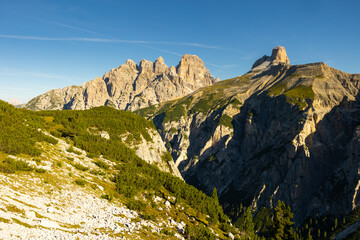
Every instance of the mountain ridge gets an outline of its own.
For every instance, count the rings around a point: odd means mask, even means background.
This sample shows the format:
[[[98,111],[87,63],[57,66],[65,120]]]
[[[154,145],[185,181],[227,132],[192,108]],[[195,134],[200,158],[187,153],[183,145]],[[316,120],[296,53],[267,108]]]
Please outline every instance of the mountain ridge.
[[[200,58],[194,55],[187,54],[182,56],[178,65],[169,67],[165,64],[163,58],[159,57],[154,63],[144,59],[140,61],[138,66],[134,61],[128,59],[125,64],[112,69],[101,77],[97,77],[93,80],[84,83],[80,86],[71,86],[60,89],[51,90],[29,101],[24,107],[33,110],[52,110],[71,109],[76,110],[85,109],[89,109],[93,107],[107,105],[123,110],[133,110],[184,96],[200,87],[210,85],[220,80],[214,79]]]
[[[199,89],[190,95],[175,101],[135,111],[154,122],[181,173],[186,181],[209,193],[214,186],[218,189],[221,201],[229,212],[243,204],[251,207],[255,212],[262,207],[272,207],[277,200],[283,200],[294,209],[296,224],[301,224],[307,217],[330,214],[341,216],[350,212],[359,204],[356,183],[360,180],[358,175],[351,168],[359,169],[359,157],[354,149],[357,141],[356,129],[360,122],[358,102],[360,86],[360,74],[349,74],[330,67],[323,62],[289,66],[287,57],[282,56],[283,62],[276,62],[270,57],[261,60],[245,75],[227,80]],[[346,129],[346,140],[341,146],[333,135],[326,145],[321,137],[334,130],[334,120],[330,117],[337,114],[339,128]],[[337,172],[342,168],[346,169],[345,178],[348,183],[336,193],[339,199],[332,201],[330,190],[324,191],[320,189],[334,189],[335,181],[344,181]],[[346,152],[354,152],[355,156],[342,163],[342,158],[348,156]],[[331,160],[332,164],[324,164],[326,156]],[[331,173],[338,177],[331,180]],[[317,172],[309,169],[320,168]],[[340,137],[342,131],[337,131]]]

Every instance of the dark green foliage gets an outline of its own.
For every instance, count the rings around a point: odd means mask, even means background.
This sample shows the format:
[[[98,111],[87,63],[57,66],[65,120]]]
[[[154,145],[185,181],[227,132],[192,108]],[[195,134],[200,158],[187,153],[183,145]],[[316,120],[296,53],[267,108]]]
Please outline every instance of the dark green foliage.
[[[185,116],[186,112],[185,108],[182,104],[178,104],[168,110],[165,114],[164,120],[163,120],[165,123],[170,121],[178,121],[183,116]]]
[[[229,116],[225,114],[224,114],[220,117],[219,124],[220,125],[222,125],[228,127],[232,129],[233,128],[232,121],[233,119]]]
[[[45,173],[46,171],[46,170],[42,168],[38,168],[34,170],[38,173]]]
[[[252,215],[251,211],[251,207],[247,207],[241,217],[235,221],[235,226],[241,231],[246,232],[249,236],[254,235],[254,224]]]
[[[169,229],[162,229],[160,232],[166,235],[171,236],[175,236],[175,232],[173,230]]]
[[[293,214],[290,207],[285,205],[285,203],[279,200],[277,205],[274,210],[274,216],[272,228],[271,237],[273,239],[280,240],[293,239],[295,238],[294,231],[293,227],[294,223],[292,220],[293,216]]]
[[[141,191],[146,190],[152,190],[159,191],[163,187],[174,194],[175,197],[179,200],[181,199],[195,209],[202,213],[207,214],[211,217],[211,221],[219,221],[224,222],[227,218],[224,214],[221,207],[216,199],[209,197],[205,194],[194,187],[187,184],[180,179],[168,173],[160,171],[157,167],[147,163],[140,158],[136,158],[131,162],[125,164],[121,164],[116,167],[120,172],[114,176],[114,181],[116,184],[116,191],[125,196],[131,198]]]
[[[5,158],[0,164],[0,171],[6,173],[14,173],[17,171],[31,171],[34,169],[26,162],[21,160],[17,160],[10,158]]]
[[[210,110],[211,106],[210,104],[213,96],[212,94],[208,99],[201,99],[192,107],[191,111],[194,112],[201,112],[205,114]]]
[[[74,149],[72,145],[71,147],[67,149],[67,151],[73,153],[77,155],[81,155],[82,153],[79,151]]]
[[[142,219],[147,220],[156,221],[157,217],[157,215],[155,214],[143,214],[142,217]]]
[[[165,153],[164,151],[164,153],[161,157],[164,162],[169,162],[173,161],[172,157],[170,153],[166,151]]]
[[[76,169],[83,171],[87,171],[89,168],[80,164],[81,163],[77,163],[73,165]]]
[[[116,167],[118,171],[113,178],[117,192],[128,198],[128,207],[135,210],[143,211],[146,207],[145,203],[134,200],[132,197],[139,193],[144,191],[160,193],[165,190],[170,192],[180,201],[199,212],[210,216],[209,222],[226,222],[227,220],[217,199],[208,196],[194,187],[187,184],[182,180],[168,173],[160,171],[156,166],[147,163],[136,155],[135,151],[124,142],[123,137],[131,135],[132,141],[139,141],[143,138],[147,140],[152,141],[148,130],[155,130],[154,124],[133,113],[113,109],[109,107],[101,107],[83,111],[43,111],[35,112],[15,109],[5,104],[5,108],[0,108],[0,113],[6,112],[6,114],[0,114],[0,123],[5,122],[5,118],[18,114],[19,118],[18,128],[26,129],[24,134],[19,134],[19,140],[25,142],[20,150],[11,144],[0,145],[8,147],[9,151],[3,148],[0,150],[10,153],[25,153],[39,156],[40,152],[35,146],[35,142],[42,141],[52,142],[52,138],[48,137],[37,130],[38,128],[50,132],[59,137],[65,137],[73,141],[75,147],[85,150],[89,156],[102,156],[117,163]],[[3,142],[14,136],[3,137],[8,133],[15,134],[6,128],[0,128],[6,130],[0,137]],[[103,138],[95,133],[94,129],[99,132],[104,131],[109,133],[110,139]],[[200,227],[200,229],[192,232],[193,237],[198,233],[208,234],[207,230]],[[79,178],[73,183],[83,186],[87,183],[84,179]],[[88,167],[77,164],[73,164],[78,170],[87,171]],[[171,155],[167,152],[163,157],[164,161],[172,161]],[[191,97],[182,104],[186,106],[191,103]],[[28,127],[23,123],[26,115]],[[13,166],[3,162],[0,166]],[[97,166],[107,167],[99,162]]]
[[[273,213],[272,209],[271,209],[263,207],[259,209],[254,218],[255,230],[265,236],[269,236],[271,231],[272,225]]]
[[[215,240],[216,238],[214,234],[212,234],[210,230],[202,225],[187,225],[185,231],[185,235],[187,239],[196,240]]]
[[[233,229],[232,228],[229,223],[225,222],[223,223],[221,223],[219,227],[219,228],[225,232],[229,232]]]
[[[102,197],[101,198],[111,201],[113,199],[113,195],[111,194],[104,194],[100,196]]]
[[[99,167],[103,169],[107,170],[111,167],[109,165],[102,161],[98,160],[93,163],[95,164]]]
[[[127,207],[132,210],[139,211],[144,211],[146,208],[146,203],[141,201],[137,200],[130,199],[127,204]]]
[[[57,144],[57,140],[44,134],[40,131],[36,130],[44,124],[44,120],[40,117],[34,116],[31,111],[26,110],[22,109],[16,109],[12,106],[0,100],[0,127],[1,131],[0,138],[0,151],[10,154],[15,155],[20,153],[27,154],[31,156],[39,156],[42,152],[37,148],[35,147],[35,143],[38,142],[45,141],[53,144]]]
[[[84,186],[86,183],[87,182],[83,179],[79,178],[80,179],[75,180],[75,183],[80,186]]]

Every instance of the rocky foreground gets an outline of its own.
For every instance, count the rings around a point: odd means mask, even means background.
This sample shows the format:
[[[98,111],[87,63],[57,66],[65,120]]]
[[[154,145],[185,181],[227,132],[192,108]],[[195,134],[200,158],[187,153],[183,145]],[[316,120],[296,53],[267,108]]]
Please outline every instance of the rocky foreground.
[[[169,216],[157,221],[146,220],[136,211],[128,209],[119,199],[108,200],[103,197],[108,193],[111,182],[104,176],[99,175],[95,177],[91,174],[78,169],[74,166],[74,162],[91,168],[93,172],[99,171],[97,166],[87,157],[66,151],[70,145],[59,139],[59,143],[55,146],[43,146],[44,154],[41,161],[37,160],[30,161],[26,158],[10,156],[15,159],[23,159],[35,167],[46,170],[44,173],[33,172],[29,173],[24,172],[19,174],[0,174],[0,239],[108,239],[140,239],[149,238],[149,232],[159,236],[164,228],[175,230],[172,239],[184,239],[179,233],[184,232],[185,222],[177,222]],[[168,215],[174,207],[171,203],[174,199],[165,199],[156,195],[153,200],[158,206],[158,210]],[[76,183],[77,179],[83,179],[87,184]],[[79,148],[75,150],[84,153]],[[113,163],[104,159],[109,164]]]

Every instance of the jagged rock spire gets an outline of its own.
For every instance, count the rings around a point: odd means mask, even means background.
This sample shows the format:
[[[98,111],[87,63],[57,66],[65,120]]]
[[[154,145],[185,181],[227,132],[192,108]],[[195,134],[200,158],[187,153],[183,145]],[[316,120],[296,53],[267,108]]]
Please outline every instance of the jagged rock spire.
[[[290,62],[286,52],[285,48],[281,46],[278,46],[274,48],[273,47],[272,54],[270,57],[266,55],[256,61],[255,62],[252,67],[252,69],[257,68],[265,68],[269,66],[270,65],[280,64],[281,63],[286,64],[290,64]]]

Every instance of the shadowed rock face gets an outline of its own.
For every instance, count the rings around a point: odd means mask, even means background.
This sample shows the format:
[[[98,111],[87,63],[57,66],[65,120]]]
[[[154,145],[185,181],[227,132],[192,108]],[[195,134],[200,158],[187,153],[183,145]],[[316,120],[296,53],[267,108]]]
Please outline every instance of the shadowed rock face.
[[[146,60],[141,60],[138,66],[133,60],[127,60],[126,63],[107,73],[102,77],[98,77],[91,81],[84,83],[81,87],[75,86],[52,90],[41,95],[33,99],[26,104],[25,108],[34,110],[57,109],[88,109],[93,107],[107,105],[124,110],[133,110],[184,96],[201,87],[212,85],[212,84],[219,80],[213,78],[209,71],[205,66],[203,61],[197,55],[183,55],[177,67],[168,67],[164,62],[163,58],[159,57],[154,63]]]
[[[323,216],[329,214],[341,216],[349,212],[360,204],[359,188],[360,180],[358,172],[360,168],[360,103],[359,99],[360,81],[360,74],[348,74],[330,67],[323,63],[316,63],[290,66],[285,50],[281,47],[274,49],[271,57],[266,57],[269,64],[259,65],[243,76],[219,82],[211,86],[199,89],[189,96],[168,104],[159,106],[148,117],[154,117],[154,122],[172,155],[181,173],[186,181],[209,193],[216,187],[221,200],[229,209],[240,205],[251,206],[255,210],[262,206],[271,207],[279,200],[283,200],[292,207],[298,225],[308,216]],[[182,117],[167,115],[178,109],[182,109]]]

